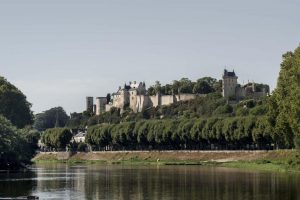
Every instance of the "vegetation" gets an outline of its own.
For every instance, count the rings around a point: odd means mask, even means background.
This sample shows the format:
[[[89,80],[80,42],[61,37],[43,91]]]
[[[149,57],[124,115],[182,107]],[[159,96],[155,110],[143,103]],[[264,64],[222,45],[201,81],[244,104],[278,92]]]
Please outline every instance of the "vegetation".
[[[155,95],[158,93],[164,94],[165,95],[169,95],[181,93],[200,94],[206,94],[214,92],[221,92],[222,86],[222,82],[210,77],[204,77],[199,79],[195,82],[192,81],[187,78],[183,78],[180,80],[174,80],[172,84],[167,84],[163,86],[161,85],[159,81],[156,81],[155,85],[149,87],[147,91],[148,95]]]
[[[27,125],[32,124],[33,120],[33,115],[30,109],[31,108],[31,104],[26,100],[26,97],[20,90],[10,83],[4,78],[0,76],[0,115],[2,115],[6,118],[12,122],[12,124],[19,128],[23,128]]]
[[[86,138],[86,142],[92,145],[93,149],[101,150],[108,146],[112,149],[117,150],[147,150],[152,149],[163,150],[202,149],[271,149],[274,142],[274,137],[272,129],[265,116],[255,117],[250,115],[246,117],[215,117],[205,118],[179,119],[151,120],[135,122],[125,122],[118,124],[103,124],[89,127]]]
[[[281,65],[281,70],[279,75],[277,87],[274,92],[271,98],[270,109],[270,116],[272,125],[275,127],[275,132],[278,137],[277,141],[280,146],[294,147],[294,142],[299,141],[300,133],[300,74],[300,46],[293,52],[288,52],[283,55],[283,61]]]
[[[37,142],[39,138],[39,133],[31,128],[31,124],[33,123],[33,115],[31,109],[30,111],[31,105],[26,99],[26,96],[17,88],[2,77],[0,77],[0,145],[0,169],[19,169],[22,165],[30,163],[30,160],[33,156],[37,148]]]
[[[36,115],[34,125],[35,129],[40,130],[38,131],[43,131],[50,128],[59,127],[64,127],[70,118],[68,116],[62,107],[55,107]]]
[[[11,122],[6,119],[2,116],[0,116],[0,136],[1,134],[0,141],[0,169],[18,169],[22,163],[26,164],[30,163],[30,160],[35,153],[35,151],[37,148],[37,142],[39,137],[39,133],[33,130],[28,127],[21,130],[12,125]]]
[[[65,149],[68,144],[69,144],[71,139],[72,139],[72,134],[69,129],[63,128],[50,128],[52,129],[47,129],[42,135],[41,140],[45,145],[51,148],[58,150]]]

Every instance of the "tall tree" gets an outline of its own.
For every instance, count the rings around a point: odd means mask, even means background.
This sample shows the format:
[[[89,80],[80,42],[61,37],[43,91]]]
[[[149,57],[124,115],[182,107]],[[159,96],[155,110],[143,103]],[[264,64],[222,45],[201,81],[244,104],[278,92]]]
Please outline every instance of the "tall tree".
[[[35,128],[40,131],[43,131],[49,128],[60,127],[64,127],[70,118],[68,116],[62,107],[55,107],[43,112],[36,115],[34,124],[34,128]]]
[[[33,120],[33,115],[30,109],[31,108],[31,104],[27,101],[26,96],[16,87],[9,82],[4,78],[0,76],[0,114],[1,114],[6,118],[10,120],[13,124],[19,128],[23,128],[27,125],[32,124]]]
[[[293,52],[288,52],[283,55],[283,61],[281,64],[281,68],[276,88],[272,96],[273,100],[271,100],[272,104],[271,110],[273,114],[273,119],[276,125],[275,129],[277,137],[282,139],[283,143],[286,147],[290,147],[294,146],[293,141],[295,137],[299,138],[300,136],[300,79],[300,46]]]

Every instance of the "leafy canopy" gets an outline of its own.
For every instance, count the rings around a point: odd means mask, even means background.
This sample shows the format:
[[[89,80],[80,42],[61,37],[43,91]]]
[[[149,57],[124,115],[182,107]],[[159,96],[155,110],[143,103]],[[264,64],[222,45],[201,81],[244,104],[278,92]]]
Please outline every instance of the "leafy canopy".
[[[26,126],[27,125],[32,124],[33,120],[33,115],[30,109],[31,108],[31,104],[27,101],[26,96],[16,87],[9,82],[4,78],[0,76],[0,114],[12,122],[12,124],[18,127],[18,128],[22,128]]]

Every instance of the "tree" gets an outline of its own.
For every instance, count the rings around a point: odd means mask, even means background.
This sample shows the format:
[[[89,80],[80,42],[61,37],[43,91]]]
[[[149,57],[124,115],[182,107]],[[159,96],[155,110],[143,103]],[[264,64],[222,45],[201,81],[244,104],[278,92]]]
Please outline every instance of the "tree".
[[[18,128],[22,128],[26,126],[27,125],[32,124],[33,120],[33,115],[31,109],[30,111],[31,105],[28,101],[27,102],[26,96],[17,88],[9,82],[4,78],[0,76],[0,114],[1,114],[6,118],[11,121],[13,125],[17,126]]]
[[[206,94],[211,93],[215,91],[214,88],[214,86],[219,87],[217,86],[216,85],[217,81],[215,81],[217,80],[210,77],[206,77],[198,79],[194,86],[193,91],[193,93],[202,94]]]
[[[288,52],[283,55],[283,61],[281,64],[281,68],[276,88],[272,95],[271,105],[272,119],[275,123],[275,130],[278,140],[283,142],[284,147],[293,147],[295,139],[300,137],[300,79],[300,46],[298,46],[294,52]]]
[[[49,128],[60,127],[64,127],[68,121],[69,120],[69,116],[66,113],[62,107],[55,107],[43,112],[44,113],[40,113],[35,116],[34,128],[35,128],[40,131],[43,131]]]
[[[161,89],[162,91],[161,87],[161,83],[158,81],[156,81],[154,86],[155,94],[161,93]]]
[[[37,147],[37,141],[40,135],[35,131],[30,130],[32,129],[27,128],[22,130],[18,129],[12,125],[10,121],[0,115],[0,169],[17,169],[21,167],[21,163],[28,164],[33,156]]]
[[[106,97],[107,101],[107,103],[110,103],[111,101],[111,94],[109,92]]]
[[[47,129],[42,135],[42,141],[46,146],[57,149],[62,149],[66,147],[70,142],[70,141],[72,138],[72,133],[68,130],[70,129],[62,128],[50,128],[52,129]]]
[[[193,91],[194,83],[190,80],[187,78],[183,78],[179,81],[180,85],[179,92],[182,93],[193,93]]]
[[[155,93],[155,88],[152,86],[150,86],[147,91],[147,94],[151,96],[153,96],[157,93]]]

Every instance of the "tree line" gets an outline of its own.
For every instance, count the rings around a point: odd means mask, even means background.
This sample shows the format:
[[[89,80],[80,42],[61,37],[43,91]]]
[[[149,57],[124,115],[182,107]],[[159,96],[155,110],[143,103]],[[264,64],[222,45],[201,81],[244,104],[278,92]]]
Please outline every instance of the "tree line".
[[[118,124],[102,124],[89,127],[86,137],[86,142],[95,150],[102,150],[108,147],[113,150],[149,150],[153,149],[160,150],[180,150],[187,149],[191,150],[226,149],[270,149],[283,146],[275,141],[276,137],[273,132],[267,117],[264,116],[260,117],[249,116],[245,117],[220,117],[184,119],[180,119],[174,120],[170,119],[162,120],[150,120],[135,122],[125,122]]]
[[[200,78],[196,81],[191,81],[191,80],[187,78],[183,78],[179,80],[175,80],[170,84],[163,85],[158,81],[156,81],[154,85],[150,86],[146,92],[150,95],[155,95],[158,93],[165,95],[169,95],[182,93],[199,94],[206,94],[214,92],[221,92],[222,88],[222,81],[214,78],[208,77],[202,77],[204,78]]]

